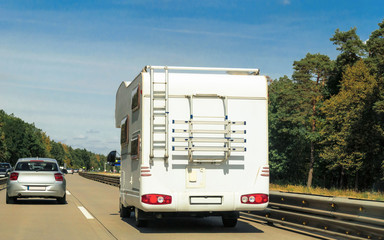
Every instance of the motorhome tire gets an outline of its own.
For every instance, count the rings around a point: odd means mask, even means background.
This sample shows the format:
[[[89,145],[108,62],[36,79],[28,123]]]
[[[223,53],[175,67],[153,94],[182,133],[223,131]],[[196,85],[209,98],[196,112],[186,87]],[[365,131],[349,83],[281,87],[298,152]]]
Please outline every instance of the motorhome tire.
[[[143,219],[142,217],[143,213],[141,209],[135,208],[135,225],[140,228],[140,227],[144,227],[147,226],[148,221]]]
[[[237,224],[238,219],[239,215],[237,212],[233,212],[235,213],[227,214],[226,214],[222,216],[222,220],[224,227],[235,227]]]
[[[131,212],[129,207],[124,207],[120,201],[120,216],[121,218],[125,218],[130,217]]]

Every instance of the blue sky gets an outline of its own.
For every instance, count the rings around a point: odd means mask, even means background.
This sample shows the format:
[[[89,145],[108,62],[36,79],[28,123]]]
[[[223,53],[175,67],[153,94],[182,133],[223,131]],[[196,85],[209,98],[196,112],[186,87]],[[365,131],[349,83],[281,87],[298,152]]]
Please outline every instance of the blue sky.
[[[86,1],[0,0],[0,108],[36,125],[56,141],[60,141],[76,148],[85,148],[97,153],[107,154],[110,150],[119,148],[119,131],[114,128],[114,114],[115,94],[120,82],[132,80],[145,65],[233,67],[261,68],[261,74],[276,78],[286,75],[291,76],[293,61],[302,59],[307,52],[325,54],[334,60],[338,53],[330,40],[337,28],[344,31],[357,26],[357,32],[362,40],[366,40],[384,18],[384,2],[380,0],[333,1],[293,0],[207,0],[203,1],[171,0],[106,0]]]

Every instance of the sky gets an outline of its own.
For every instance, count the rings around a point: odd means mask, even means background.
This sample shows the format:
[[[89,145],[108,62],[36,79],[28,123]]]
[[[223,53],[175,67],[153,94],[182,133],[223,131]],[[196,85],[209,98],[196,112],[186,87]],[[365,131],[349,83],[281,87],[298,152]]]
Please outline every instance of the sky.
[[[365,41],[384,19],[384,0],[318,0],[178,0],[54,0],[0,0],[0,109],[42,129],[51,139],[71,146],[106,155],[110,150],[119,150],[119,130],[114,127],[115,94],[122,81],[131,81],[147,65],[260,68],[261,74],[276,79],[285,75],[291,77],[293,61],[303,59],[307,53],[322,53],[334,60],[339,53],[330,40],[336,29],[347,31],[356,26],[359,37]]]

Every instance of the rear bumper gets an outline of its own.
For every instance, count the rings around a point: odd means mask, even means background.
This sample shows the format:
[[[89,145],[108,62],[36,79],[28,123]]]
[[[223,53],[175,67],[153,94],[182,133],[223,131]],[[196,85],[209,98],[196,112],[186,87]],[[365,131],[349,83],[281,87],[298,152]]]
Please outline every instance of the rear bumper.
[[[7,193],[9,197],[14,197],[27,198],[32,197],[55,198],[62,197],[65,195],[66,191],[66,183],[64,182],[56,182],[53,184],[30,184],[8,181],[7,186]],[[44,190],[34,190],[30,188],[32,187],[43,187],[46,189]]]
[[[148,212],[142,211],[140,214],[140,218],[144,220],[150,220],[155,218],[158,219],[166,218],[183,217],[204,217],[217,216],[221,216],[226,217],[224,216],[232,217],[234,216],[238,218],[240,213],[238,212],[240,211],[226,211],[206,212]]]
[[[160,212],[197,213],[208,213],[213,216],[216,213],[239,211],[261,211],[268,207],[268,203],[256,204],[245,204],[241,203],[241,195],[246,193],[230,192],[218,192],[213,194],[201,193],[196,193],[180,192],[171,194],[173,203],[164,205],[154,205],[142,203],[139,196],[125,195],[129,207],[130,206],[134,206],[146,212]],[[200,198],[201,200],[194,201],[194,197]],[[270,193],[263,193],[268,195]],[[211,197],[212,201],[209,200]]]

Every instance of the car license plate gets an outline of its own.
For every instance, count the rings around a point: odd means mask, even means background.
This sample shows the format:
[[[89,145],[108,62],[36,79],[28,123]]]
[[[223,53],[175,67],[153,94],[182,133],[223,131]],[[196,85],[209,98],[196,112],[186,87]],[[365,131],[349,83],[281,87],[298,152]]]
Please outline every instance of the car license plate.
[[[45,187],[39,186],[29,186],[28,185],[27,190],[32,191],[44,191],[47,189]]]

